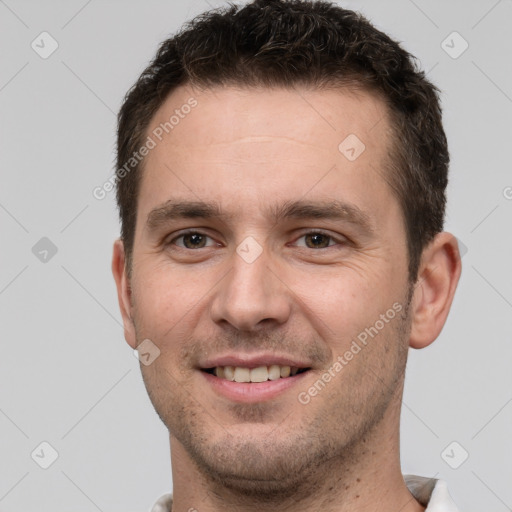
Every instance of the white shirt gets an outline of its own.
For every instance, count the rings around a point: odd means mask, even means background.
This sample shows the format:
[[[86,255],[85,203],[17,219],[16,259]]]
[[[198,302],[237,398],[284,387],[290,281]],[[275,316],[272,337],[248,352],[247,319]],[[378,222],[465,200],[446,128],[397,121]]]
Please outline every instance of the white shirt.
[[[412,495],[426,508],[425,512],[459,512],[459,510],[453,501],[448,491],[447,485],[444,480],[425,477],[414,475],[403,475],[407,486]]]
[[[404,479],[407,486],[412,495],[426,508],[425,512],[459,512],[459,510],[453,501],[448,491],[446,482],[442,480],[414,475],[404,475]],[[152,507],[151,512],[171,512],[172,504],[172,494],[164,494]]]

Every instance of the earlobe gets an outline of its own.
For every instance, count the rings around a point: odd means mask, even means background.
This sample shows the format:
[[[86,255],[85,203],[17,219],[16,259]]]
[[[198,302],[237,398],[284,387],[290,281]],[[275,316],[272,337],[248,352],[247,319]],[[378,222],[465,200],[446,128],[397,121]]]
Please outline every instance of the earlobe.
[[[461,273],[461,260],[456,238],[448,232],[438,234],[423,251],[419,272],[411,303],[411,323],[410,346],[417,349],[427,347],[438,337],[446,321]]]
[[[121,239],[117,239],[114,243],[113,249],[112,266],[112,272],[116,283],[119,305],[123,321],[125,338],[130,347],[136,348],[136,341],[135,330],[132,318],[132,312],[131,291],[130,282],[126,274],[124,245]]]

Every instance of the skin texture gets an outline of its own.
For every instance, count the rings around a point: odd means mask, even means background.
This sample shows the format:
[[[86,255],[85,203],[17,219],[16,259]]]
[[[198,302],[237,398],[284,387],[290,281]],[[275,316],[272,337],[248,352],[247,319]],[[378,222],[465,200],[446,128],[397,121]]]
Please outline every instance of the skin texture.
[[[254,511],[271,506],[275,510],[370,511],[424,511],[407,489],[401,474],[399,454],[399,418],[408,347],[421,348],[435,340],[445,322],[460,273],[460,259],[455,238],[441,232],[424,251],[417,283],[408,282],[408,258],[403,216],[398,202],[386,181],[385,165],[391,141],[384,102],[369,93],[339,90],[213,88],[204,91],[182,86],[171,94],[152,120],[148,135],[193,96],[199,104],[147,155],[139,195],[131,281],[127,277],[122,241],[115,241],[112,265],[128,344],[133,348],[147,338],[159,348],[161,354],[149,366],[141,365],[144,381],[154,407],[169,430],[173,473],[174,512],[194,508],[201,511]],[[237,403],[216,393],[198,368],[207,357],[229,354],[258,354],[262,352],[296,357],[312,368],[299,382],[273,399],[254,403]],[[297,200],[310,203],[340,201],[359,211],[364,224],[345,218],[274,218],[270,209]],[[148,226],[148,214],[171,200],[217,203],[224,217],[172,219]],[[388,320],[332,378],[306,405],[297,400],[300,392],[307,392],[366,329],[376,324],[383,314]],[[366,145],[360,156],[351,162],[337,147],[351,133]],[[235,249],[251,236],[263,251],[249,264]],[[179,237],[189,228],[207,238]],[[389,319],[392,307],[399,311]]]

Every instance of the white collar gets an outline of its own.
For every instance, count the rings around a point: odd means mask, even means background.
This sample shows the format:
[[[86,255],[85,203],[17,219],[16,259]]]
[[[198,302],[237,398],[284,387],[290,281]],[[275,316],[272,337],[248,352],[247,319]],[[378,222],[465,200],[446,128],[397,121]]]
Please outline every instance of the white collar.
[[[453,501],[448,491],[447,485],[445,481],[440,479],[431,478],[415,475],[403,475],[405,483],[413,496],[423,505],[427,507],[425,512],[459,512],[459,510]]]

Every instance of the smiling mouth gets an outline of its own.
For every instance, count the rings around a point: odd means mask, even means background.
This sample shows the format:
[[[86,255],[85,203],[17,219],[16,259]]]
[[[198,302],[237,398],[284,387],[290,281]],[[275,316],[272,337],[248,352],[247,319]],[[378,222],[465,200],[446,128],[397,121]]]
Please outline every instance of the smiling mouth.
[[[273,381],[291,377],[308,371],[312,368],[303,368],[275,365],[261,366],[253,368],[233,366],[220,366],[202,369],[205,372],[224,380],[241,383],[259,383],[267,381]]]

